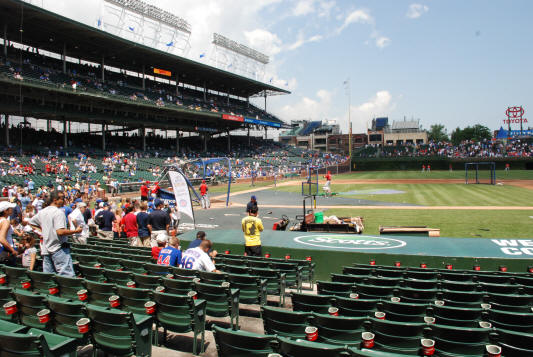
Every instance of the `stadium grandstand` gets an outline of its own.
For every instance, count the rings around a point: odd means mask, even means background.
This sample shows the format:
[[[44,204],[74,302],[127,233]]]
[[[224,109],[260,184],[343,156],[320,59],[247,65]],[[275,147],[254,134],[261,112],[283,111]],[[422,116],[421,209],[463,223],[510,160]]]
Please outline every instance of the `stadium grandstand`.
[[[404,191],[365,187],[357,192],[352,185],[357,173],[340,176],[335,188],[343,189],[344,198],[330,191],[332,176],[347,172],[358,159],[376,162],[385,157],[398,162],[401,157],[458,159],[532,157],[532,141],[516,140],[452,143],[428,141],[417,120],[388,123],[388,118],[376,118],[366,133],[342,134],[337,121],[299,120],[289,124],[267,110],[268,96],[290,94],[286,90],[249,76],[226,71],[83,24],[21,0],[0,0],[2,50],[0,58],[0,113],[3,117],[0,156],[0,356],[79,356],[232,357],[236,356],[287,357],[394,357],[425,356],[460,357],[533,356],[533,267],[528,256],[533,255],[533,241],[526,239],[431,238],[424,236],[373,236],[342,228],[362,227],[365,216],[341,217],[341,213],[368,205],[370,211],[402,207],[426,214],[430,207],[403,202],[379,202],[375,195],[402,195]],[[188,35],[192,29],[187,22],[166,11],[138,0],[106,0],[113,6],[148,17],[154,17]],[[214,44],[258,61],[254,70],[262,70],[269,57],[215,33]],[[240,184],[231,205],[208,207],[209,196],[221,182]],[[198,185],[202,204],[188,219],[185,209],[196,189]],[[180,199],[168,171],[171,167],[182,176],[185,199]],[[278,142],[269,137],[268,129],[281,131]],[[466,196],[473,185],[461,185],[460,197]],[[417,194],[416,199],[425,196],[447,198],[447,194]],[[419,225],[406,228],[438,231]],[[326,216],[317,207],[334,210]],[[477,200],[486,199],[482,191],[476,192]],[[290,229],[288,215],[296,216]],[[317,231],[303,229],[317,224]],[[320,195],[319,182],[326,182]]]

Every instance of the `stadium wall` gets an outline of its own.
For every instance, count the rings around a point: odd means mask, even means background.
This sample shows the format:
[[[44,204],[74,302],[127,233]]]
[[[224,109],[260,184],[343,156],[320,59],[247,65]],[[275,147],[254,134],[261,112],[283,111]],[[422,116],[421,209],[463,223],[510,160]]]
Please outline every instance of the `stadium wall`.
[[[431,165],[431,170],[449,170],[451,164],[453,170],[464,170],[464,166],[466,162],[496,162],[496,170],[504,169],[506,164],[509,163],[511,168],[515,170],[533,170],[533,158],[469,158],[453,159],[433,157],[411,157],[397,158],[356,158],[352,159],[352,171],[374,171],[405,170],[420,170],[423,165]]]

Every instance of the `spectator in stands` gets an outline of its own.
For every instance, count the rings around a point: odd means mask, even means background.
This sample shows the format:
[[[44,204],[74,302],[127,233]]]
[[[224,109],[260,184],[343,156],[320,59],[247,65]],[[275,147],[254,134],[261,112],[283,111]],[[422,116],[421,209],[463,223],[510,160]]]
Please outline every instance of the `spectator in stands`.
[[[138,229],[139,246],[150,247],[151,245],[150,241],[151,233],[149,226],[149,215],[147,211],[148,206],[146,201],[143,201],[140,205],[140,212],[137,213],[136,217]]]
[[[249,216],[242,219],[241,226],[244,233],[245,243],[245,254],[249,256],[262,256],[261,242],[260,237],[260,232],[262,232],[264,228],[261,219],[257,217],[258,213],[257,207],[252,207],[248,213]]]
[[[113,240],[113,223],[117,220],[114,213],[110,209],[109,203],[102,202],[103,209],[95,216],[95,222],[98,226],[99,230],[98,229],[98,234],[99,238],[104,239]]]
[[[22,220],[22,214],[23,210],[22,209],[22,205],[19,199],[15,198],[13,198],[13,202],[15,203],[15,207],[13,209],[11,217],[11,220],[14,220],[17,224],[21,222]]]
[[[180,249],[180,243],[179,238],[175,237],[170,237],[168,245],[161,250],[158,257],[157,262],[158,265],[174,266],[178,267],[181,262],[181,257],[182,253]]]
[[[181,263],[181,267],[185,269],[212,272],[219,272],[216,268],[212,260],[207,253],[211,249],[212,245],[211,240],[203,240],[199,246],[194,248],[190,248],[185,251],[183,255]]]
[[[149,189],[146,181],[144,181],[140,188],[141,200],[142,201],[148,201],[148,197]]]
[[[210,202],[208,194],[208,188],[204,179],[202,182],[200,186],[201,204],[203,209],[206,209],[210,207]]]
[[[29,270],[33,271],[34,269],[35,264],[36,260],[37,250],[35,247],[35,239],[32,235],[28,235],[23,242],[25,247],[23,252],[22,255],[21,263],[23,267]]]
[[[48,199],[50,204],[34,216],[30,221],[31,226],[35,229],[41,230],[43,238],[41,246],[41,254],[43,258],[43,272],[48,273],[53,273],[66,276],[75,276],[70,251],[70,246],[67,240],[70,235],[82,232],[82,227],[72,230],[66,229],[66,220],[63,211],[59,209],[64,205],[64,195],[62,192],[52,191]]]
[[[198,247],[206,238],[206,233],[203,231],[198,231],[196,235],[196,239],[191,242],[188,247],[188,249]],[[210,249],[208,253],[211,258],[213,258],[217,256],[217,251],[215,250]]]
[[[87,243],[87,239],[89,236],[89,227],[84,218],[83,214],[87,209],[87,205],[83,202],[78,202],[75,209],[69,214],[68,219],[70,225],[70,229],[73,230],[77,229],[78,227],[82,227],[82,232],[78,234],[73,234],[72,239],[74,243],[85,244]]]
[[[246,213],[250,213],[250,212],[253,208],[258,209],[257,200],[256,196],[254,195],[252,195],[250,200],[251,201],[247,203],[246,212]]]
[[[7,201],[1,201],[0,206],[0,263],[10,266],[15,266],[17,253],[12,235],[13,235],[13,230],[11,226],[10,219],[15,204]]]
[[[159,254],[161,251],[166,245],[168,241],[168,237],[166,233],[161,233],[157,235],[156,240],[156,245],[152,247],[152,258],[156,261],[158,260]]]
[[[170,220],[168,213],[161,209],[164,207],[164,202],[159,199],[155,199],[154,202],[155,210],[149,214],[148,227],[151,233],[151,243],[152,247],[157,246],[156,240],[159,235],[164,233],[167,236],[169,232]]]
[[[121,230],[125,232],[131,246],[139,246],[138,239],[138,235],[139,237],[138,231],[137,218],[134,212],[134,205],[129,205],[126,209],[125,214],[121,221]]]

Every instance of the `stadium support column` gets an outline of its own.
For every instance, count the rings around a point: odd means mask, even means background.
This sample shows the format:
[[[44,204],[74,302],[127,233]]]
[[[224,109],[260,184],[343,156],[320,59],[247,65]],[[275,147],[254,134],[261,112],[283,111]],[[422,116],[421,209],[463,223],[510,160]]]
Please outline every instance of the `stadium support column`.
[[[202,136],[204,136],[204,150],[202,151],[207,152],[207,145],[208,137],[208,133],[206,133]]]
[[[62,69],[64,74],[68,73],[67,72],[66,67],[66,45],[64,42],[63,47],[63,51],[61,56],[62,62]]]
[[[140,129],[142,141],[142,149],[144,153],[146,150],[146,129],[147,128],[143,127]]]
[[[7,42],[7,23],[5,23],[4,26],[4,38],[3,36],[4,44],[4,57],[7,57],[7,50],[8,46]]]
[[[101,125],[102,137],[102,150],[105,151],[106,147],[106,126],[104,123]]]
[[[247,135],[248,141],[248,145],[249,147],[251,143],[250,134],[250,124],[248,124],[248,130]]]
[[[6,146],[8,146],[10,145],[9,134],[9,115],[5,114],[4,116],[5,132],[5,142]]]
[[[65,149],[68,145],[67,128],[67,120],[64,120],[63,123],[63,146]]]
[[[102,56],[101,67],[101,79],[104,83],[105,79],[104,71],[105,72],[104,68],[105,66],[104,60],[104,56]]]
[[[207,91],[206,82],[204,82],[203,94],[204,102],[208,101],[207,100]]]
[[[176,154],[179,154],[180,151],[179,140],[180,133],[179,130],[176,130]]]
[[[146,87],[145,86],[145,67],[143,64],[142,69],[142,88],[144,91]]]
[[[227,146],[228,154],[230,153],[231,149],[231,138],[229,128],[227,131]]]
[[[176,80],[175,78],[176,84],[176,96],[180,95],[179,94],[179,76],[176,72]]]
[[[266,126],[264,127],[265,131],[265,141],[267,138],[267,127]]]
[[[264,110],[266,113],[267,109],[267,93],[265,89],[264,96]]]

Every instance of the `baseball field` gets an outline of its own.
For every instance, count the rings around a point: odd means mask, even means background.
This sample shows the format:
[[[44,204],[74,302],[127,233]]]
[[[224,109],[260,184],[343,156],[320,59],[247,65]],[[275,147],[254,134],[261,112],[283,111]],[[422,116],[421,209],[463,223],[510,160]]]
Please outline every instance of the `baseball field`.
[[[447,237],[512,238],[533,238],[533,171],[506,171],[496,172],[497,181],[496,185],[480,184],[465,184],[465,173],[460,171],[434,171],[430,172],[404,171],[355,172],[347,174],[334,175],[331,188],[335,195],[328,198],[320,197],[317,206],[325,215],[348,216],[363,216],[365,220],[365,234],[379,234],[379,225],[423,225],[441,229],[441,236]],[[300,213],[302,204],[301,193],[301,178],[283,181],[278,181],[275,186],[270,182],[257,182],[253,187],[249,182],[232,184],[230,201],[234,207],[243,206],[251,193],[257,195],[261,210],[273,212],[273,216],[279,215],[277,211]],[[222,198],[226,187],[216,186],[211,189],[212,195]],[[318,190],[322,193],[323,180],[321,176]]]

